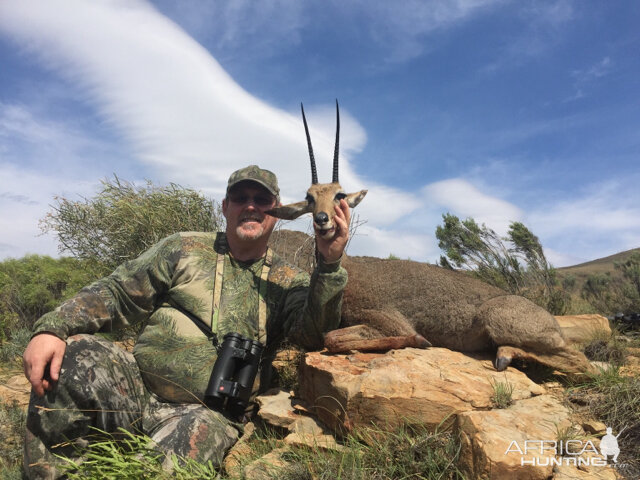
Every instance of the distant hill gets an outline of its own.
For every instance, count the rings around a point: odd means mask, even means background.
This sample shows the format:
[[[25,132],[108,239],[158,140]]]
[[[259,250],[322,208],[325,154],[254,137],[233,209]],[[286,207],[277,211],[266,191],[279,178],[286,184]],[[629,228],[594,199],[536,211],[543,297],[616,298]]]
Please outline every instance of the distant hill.
[[[619,275],[619,273],[614,267],[614,263],[626,260],[629,256],[635,252],[640,252],[640,248],[637,248],[625,251],[599,259],[594,260],[573,266],[558,268],[557,271],[562,278],[573,274],[578,278],[585,278],[592,274],[599,273],[609,273],[613,276]]]

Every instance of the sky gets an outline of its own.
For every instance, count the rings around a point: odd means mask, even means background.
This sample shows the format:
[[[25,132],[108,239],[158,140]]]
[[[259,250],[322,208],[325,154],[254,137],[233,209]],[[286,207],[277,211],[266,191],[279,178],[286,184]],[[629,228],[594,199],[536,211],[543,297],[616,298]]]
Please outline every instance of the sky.
[[[95,195],[104,179],[120,178],[143,186],[146,179],[158,184],[178,183],[221,201],[230,172],[253,163],[277,173],[284,203],[303,200],[311,178],[300,104],[305,105],[321,182],[330,182],[335,130],[335,100],[340,101],[340,183],[347,192],[368,188],[369,193],[353,213],[358,226],[347,253],[436,262],[441,254],[434,231],[446,213],[476,220],[504,236],[513,220],[525,223],[539,238],[552,265],[569,266],[640,246],[640,1],[505,0],[307,0],[180,0],[0,0],[0,259],[20,257],[29,253],[60,255],[54,234],[43,234],[38,225],[59,196],[78,201]],[[283,228],[310,229],[307,215]]]

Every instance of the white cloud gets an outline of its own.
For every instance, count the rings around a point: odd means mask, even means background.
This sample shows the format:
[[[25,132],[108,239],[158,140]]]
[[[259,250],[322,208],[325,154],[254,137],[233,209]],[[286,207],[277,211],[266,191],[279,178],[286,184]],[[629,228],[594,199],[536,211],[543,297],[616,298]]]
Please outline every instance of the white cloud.
[[[423,187],[423,194],[428,204],[441,207],[441,211],[454,214],[462,219],[472,217],[479,223],[483,223],[500,234],[506,234],[510,222],[519,220],[523,217],[523,213],[519,208],[508,202],[484,192],[465,179],[457,178],[440,181]]]
[[[298,201],[310,183],[306,141],[299,113],[278,110],[253,97],[239,87],[207,52],[176,26],[145,3],[138,1],[87,2],[72,0],[56,3],[32,1],[0,5],[0,28],[22,46],[26,45],[46,64],[85,92],[87,102],[98,109],[102,116],[128,140],[137,158],[153,171],[154,177],[192,187],[218,198],[223,195],[229,172],[251,163],[257,163],[278,173],[284,201]],[[353,191],[369,187],[370,193],[358,211],[368,218],[370,230],[388,224],[418,208],[416,197],[382,185],[365,184],[350,167],[350,155],[361,150],[366,142],[366,133],[343,105],[341,109],[341,158],[340,179],[345,189]],[[34,145],[67,145],[64,158],[78,158],[82,145],[72,140],[81,137],[55,120],[35,119],[28,110],[12,106],[3,117],[3,132],[21,131],[26,143]],[[330,105],[308,105],[308,118],[321,182],[330,180],[335,134],[335,106]],[[30,191],[29,181],[42,186],[46,178],[26,173],[16,185],[16,192]],[[55,188],[39,189],[49,200],[67,184],[62,176],[50,184]],[[368,245],[381,244],[383,238],[398,240],[398,234],[378,232]],[[37,213],[24,211],[23,218],[34,224],[43,213],[41,208]],[[16,166],[10,174],[20,178],[20,169]],[[86,178],[94,172],[89,165]],[[421,246],[416,252],[427,251]]]
[[[230,172],[253,162],[277,172],[285,202],[302,200],[310,179],[306,142],[299,111],[282,111],[250,95],[234,82],[209,53],[168,19],[142,0],[88,2],[80,0],[0,2],[0,30],[68,81],[70,91],[97,111],[128,142],[112,147],[90,135],[71,119],[50,118],[28,105],[0,104],[0,171],[4,184],[0,194],[0,228],[7,232],[0,247],[0,257],[27,251],[56,252],[52,242],[37,236],[37,220],[43,216],[54,195],[66,191],[89,196],[94,191],[97,179],[114,172],[131,181],[142,163],[155,180],[170,181],[194,188],[220,199]],[[468,178],[453,178],[433,183],[414,193],[365,181],[349,162],[352,156],[362,151],[368,138],[365,131],[344,104],[341,108],[341,183],[348,192],[366,188],[370,191],[355,213],[367,220],[351,243],[351,254],[390,255],[433,261],[438,254],[433,233],[442,213],[448,211],[463,218],[471,217],[503,234],[511,221],[522,220],[544,241],[578,230],[590,233],[583,238],[616,234],[632,246],[640,217],[637,203],[621,202],[614,189],[598,188],[577,200],[541,206],[528,215],[506,199],[504,191],[492,191],[491,179],[473,171],[473,184]],[[368,4],[373,24],[384,21],[400,38],[405,29],[408,48],[426,32],[456,24],[494,3],[474,2],[406,4],[417,8],[413,19],[405,10],[394,12],[380,2]],[[335,130],[335,107],[330,101],[325,105],[306,105],[320,181],[330,179]],[[495,141],[507,144],[561,127],[568,119],[513,128]],[[611,66],[605,60],[586,72],[595,78]],[[557,10],[556,17],[562,23],[571,18],[570,11]],[[561,249],[554,245],[553,257],[562,258]],[[233,32],[227,32],[229,43],[234,41]]]

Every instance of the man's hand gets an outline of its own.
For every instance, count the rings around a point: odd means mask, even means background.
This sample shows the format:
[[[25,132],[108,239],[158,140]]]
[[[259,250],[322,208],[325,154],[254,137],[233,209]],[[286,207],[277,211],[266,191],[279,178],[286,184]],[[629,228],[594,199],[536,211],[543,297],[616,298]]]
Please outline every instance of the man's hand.
[[[335,235],[330,239],[323,239],[320,235],[316,235],[316,241],[318,250],[326,263],[331,263],[340,259],[348,242],[349,236],[350,213],[350,209],[346,201],[343,198],[338,205],[334,207],[336,213],[334,220],[336,227]]]
[[[25,350],[23,356],[24,373],[26,377],[32,385],[33,389],[37,396],[43,396],[45,392],[51,390],[59,378],[59,374],[67,343],[53,334],[43,333],[32,338]]]

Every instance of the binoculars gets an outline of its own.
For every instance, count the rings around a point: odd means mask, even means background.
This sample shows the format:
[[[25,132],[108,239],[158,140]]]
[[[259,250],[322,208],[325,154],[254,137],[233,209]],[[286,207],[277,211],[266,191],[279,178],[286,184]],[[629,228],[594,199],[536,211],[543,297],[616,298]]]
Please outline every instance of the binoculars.
[[[220,411],[225,410],[235,417],[242,417],[248,404],[252,391],[262,352],[264,347],[260,342],[244,337],[238,333],[228,333],[224,337],[217,359],[214,365],[204,397],[205,404],[211,408]]]

